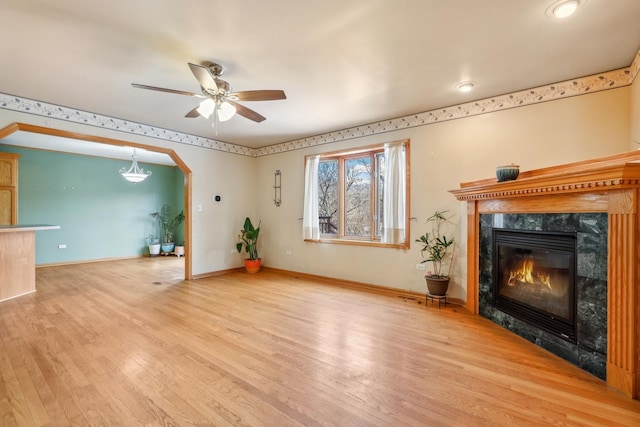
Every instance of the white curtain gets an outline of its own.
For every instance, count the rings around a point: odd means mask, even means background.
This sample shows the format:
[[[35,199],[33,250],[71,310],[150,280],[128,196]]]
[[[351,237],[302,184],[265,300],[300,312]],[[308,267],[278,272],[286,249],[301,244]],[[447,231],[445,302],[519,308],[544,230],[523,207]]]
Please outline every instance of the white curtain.
[[[303,238],[316,240],[320,238],[319,214],[319,206],[318,198],[319,194],[318,181],[318,172],[320,156],[308,156],[306,160],[305,169],[305,189],[304,196],[303,219]]]
[[[406,160],[405,147],[404,143],[395,143],[391,144],[385,144],[384,157],[384,186],[383,209],[383,232],[382,243],[399,244],[405,242],[406,206]]]

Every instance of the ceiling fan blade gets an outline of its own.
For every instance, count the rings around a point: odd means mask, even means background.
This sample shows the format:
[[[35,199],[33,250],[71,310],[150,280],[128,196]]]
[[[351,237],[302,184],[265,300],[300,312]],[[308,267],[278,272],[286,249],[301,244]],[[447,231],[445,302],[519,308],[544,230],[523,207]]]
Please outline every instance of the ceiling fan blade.
[[[250,109],[230,100],[226,100],[236,108],[236,113],[248,119],[258,123],[267,119],[258,113]]]
[[[188,112],[185,116],[187,118],[196,118],[201,116],[201,115],[198,111],[199,106],[196,107]]]
[[[206,95],[190,92],[177,90],[164,88],[153,86],[144,85],[142,84],[132,83],[132,86],[136,88],[152,90],[170,93],[191,96],[201,98],[206,98]]]
[[[218,87],[215,81],[214,77],[210,72],[208,68],[197,64],[189,63],[189,66],[196,79],[197,79],[202,88],[215,92],[218,92]]]
[[[228,96],[239,101],[258,101],[277,100],[286,99],[285,91],[279,90],[255,90],[251,91],[245,91],[230,93]]]

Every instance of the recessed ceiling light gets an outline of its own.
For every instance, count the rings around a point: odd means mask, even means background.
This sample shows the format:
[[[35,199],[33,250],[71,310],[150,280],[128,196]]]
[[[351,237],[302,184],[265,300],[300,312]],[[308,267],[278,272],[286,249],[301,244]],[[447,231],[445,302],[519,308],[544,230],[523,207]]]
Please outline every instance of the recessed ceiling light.
[[[587,0],[558,0],[551,4],[546,10],[546,15],[562,19],[574,14],[577,9],[580,5]]]
[[[461,92],[465,93],[469,92],[473,89],[474,85],[474,83],[470,81],[465,81],[467,82],[462,82],[457,85],[456,88]]]
[[[560,4],[554,8],[553,13],[557,18],[563,18],[567,17],[571,15],[576,11],[579,4],[577,0],[572,0]]]

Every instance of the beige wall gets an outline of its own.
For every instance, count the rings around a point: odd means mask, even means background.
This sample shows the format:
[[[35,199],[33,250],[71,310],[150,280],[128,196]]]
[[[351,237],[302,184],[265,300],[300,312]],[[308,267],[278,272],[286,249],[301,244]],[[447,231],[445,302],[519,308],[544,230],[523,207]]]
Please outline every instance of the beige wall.
[[[460,182],[492,177],[497,165],[519,163],[522,171],[628,151],[630,136],[630,87],[622,88],[494,113],[361,138],[333,144],[258,158],[257,207],[263,225],[262,256],[267,266],[348,280],[423,292],[425,288],[422,272],[414,269],[421,256],[412,241],[425,230],[425,220],[436,210],[448,209],[455,215],[456,261],[452,273],[451,296],[466,299],[464,203],[458,202],[447,190],[457,188]],[[360,247],[302,242],[301,232],[304,156],[308,154],[395,140],[411,139],[411,216],[418,219],[411,222],[411,249],[405,250]],[[276,207],[273,202],[273,173],[278,169],[282,171],[282,206]]]
[[[640,78],[640,73],[636,76],[631,88],[631,106],[630,110],[631,120],[631,150],[635,150],[640,149]]]

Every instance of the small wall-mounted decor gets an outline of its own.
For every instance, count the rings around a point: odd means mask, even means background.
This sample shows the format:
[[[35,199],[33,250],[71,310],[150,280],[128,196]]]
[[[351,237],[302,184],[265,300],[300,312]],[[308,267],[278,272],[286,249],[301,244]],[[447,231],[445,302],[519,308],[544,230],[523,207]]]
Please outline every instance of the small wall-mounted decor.
[[[274,176],[274,198],[273,200],[276,207],[279,207],[281,204],[281,172],[280,170],[276,170]]]

